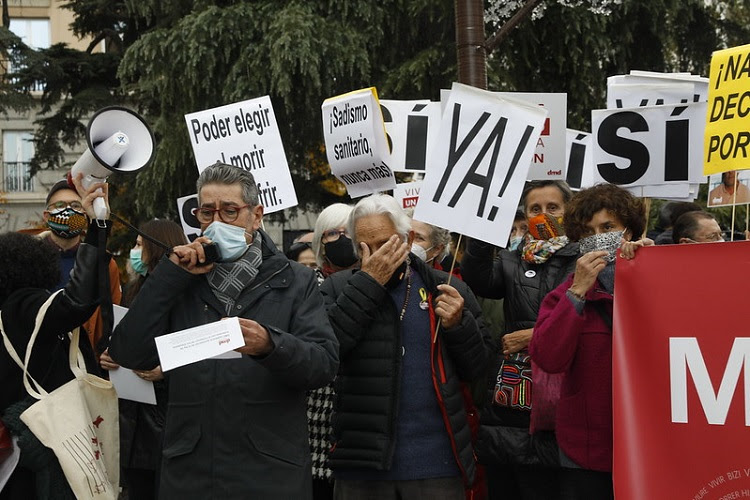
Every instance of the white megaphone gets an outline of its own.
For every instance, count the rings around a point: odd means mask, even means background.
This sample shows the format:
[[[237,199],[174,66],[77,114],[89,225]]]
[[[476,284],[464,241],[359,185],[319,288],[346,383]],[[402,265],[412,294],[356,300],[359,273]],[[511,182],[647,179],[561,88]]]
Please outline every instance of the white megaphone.
[[[83,187],[87,189],[95,182],[106,182],[106,178],[113,172],[135,172],[148,165],[153,158],[155,151],[152,131],[143,118],[133,111],[118,105],[99,109],[88,123],[86,136],[88,148],[75,164],[68,175],[68,184],[74,189],[72,178],[83,172]],[[94,202],[94,209],[97,219],[105,219],[107,215],[106,204],[102,198],[97,198]]]

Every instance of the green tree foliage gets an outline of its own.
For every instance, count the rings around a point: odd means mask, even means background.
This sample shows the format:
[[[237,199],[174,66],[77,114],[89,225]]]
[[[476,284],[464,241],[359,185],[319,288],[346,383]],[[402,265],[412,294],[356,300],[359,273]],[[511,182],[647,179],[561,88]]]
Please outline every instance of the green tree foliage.
[[[382,97],[401,99],[439,96],[439,89],[449,87],[455,67],[452,2],[444,0],[380,1],[253,1],[71,0],[66,6],[75,12],[74,33],[95,38],[88,52],[83,53],[57,46],[26,58],[23,69],[12,76],[15,81],[44,81],[41,126],[35,138],[37,148],[35,167],[60,167],[63,158],[60,146],[82,138],[86,115],[107,104],[125,104],[143,113],[153,128],[158,145],[154,165],[138,174],[137,181],[117,175],[112,181],[126,185],[127,201],[113,200],[114,207],[141,218],[175,213],[174,199],[193,192],[197,173],[183,116],[189,113],[267,94],[271,96],[301,206],[311,208],[339,200],[320,184],[331,176],[328,170],[320,167],[323,158],[320,106],[325,98],[374,84]],[[103,54],[92,50],[98,41],[105,40],[109,49]],[[0,107],[11,104],[2,99]]]
[[[0,109],[27,109],[32,104],[27,92],[36,81],[44,84],[33,168],[60,168],[63,158],[61,146],[81,140],[87,116],[104,105],[122,104],[142,112],[154,129],[158,147],[154,164],[136,176],[116,175],[110,180],[118,187],[112,206],[136,222],[154,216],[175,215],[175,198],[193,193],[197,173],[183,116],[189,113],[267,94],[271,96],[300,202],[304,208],[319,207],[339,199],[331,192],[322,141],[320,106],[325,98],[367,86],[376,86],[381,97],[390,99],[439,98],[440,88],[448,88],[456,75],[454,2],[447,0],[192,0],[71,0],[65,5],[75,13],[74,33],[94,39],[86,52],[59,46],[32,52],[6,29],[0,29],[0,43],[12,59],[12,71],[0,83]],[[588,128],[590,110],[603,107],[607,76],[635,69],[662,71],[689,71],[706,74],[711,51],[739,40],[747,34],[747,10],[741,1],[707,3],[703,0],[624,0],[610,3],[608,15],[586,7],[586,1],[546,2],[544,14],[523,22],[488,58],[490,90],[568,92],[571,128]],[[104,53],[95,50],[103,40],[108,48]]]
[[[724,47],[727,41],[722,38],[726,24],[715,7],[701,0],[625,0],[608,4],[608,14],[595,12],[583,1],[570,8],[561,2],[545,2],[543,14],[534,16],[521,25],[490,57],[491,86],[505,90],[528,91],[568,92],[569,127],[587,130],[590,126],[590,110],[604,108],[606,103],[606,77],[626,73],[633,69],[667,72],[686,71],[707,76],[712,51]]]

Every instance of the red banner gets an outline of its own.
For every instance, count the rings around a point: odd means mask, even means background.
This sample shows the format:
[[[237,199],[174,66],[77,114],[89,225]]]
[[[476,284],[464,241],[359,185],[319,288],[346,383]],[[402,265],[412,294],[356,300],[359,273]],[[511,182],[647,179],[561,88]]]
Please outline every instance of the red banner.
[[[614,480],[616,500],[639,499],[731,499],[750,498],[750,242],[666,246],[641,249],[633,261],[617,260],[613,347]]]

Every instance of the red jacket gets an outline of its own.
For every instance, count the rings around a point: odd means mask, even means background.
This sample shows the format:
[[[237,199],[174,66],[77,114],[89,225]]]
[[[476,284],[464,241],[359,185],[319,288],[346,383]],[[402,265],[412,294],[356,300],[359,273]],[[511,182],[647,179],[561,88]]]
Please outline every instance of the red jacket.
[[[599,282],[587,293],[582,314],[578,314],[573,302],[565,295],[573,280],[572,274],[567,280],[546,296],[541,305],[529,350],[532,359],[548,373],[565,373],[556,415],[556,433],[559,446],[565,455],[585,469],[610,472],[612,468],[612,333],[610,328],[592,303],[600,301],[611,317],[613,305],[613,296],[602,289]]]

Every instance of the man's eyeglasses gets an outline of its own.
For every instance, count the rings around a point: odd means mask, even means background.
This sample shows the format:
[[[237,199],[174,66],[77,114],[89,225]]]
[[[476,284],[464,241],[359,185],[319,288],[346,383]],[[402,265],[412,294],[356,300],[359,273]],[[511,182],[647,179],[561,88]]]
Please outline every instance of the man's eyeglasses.
[[[348,231],[341,229],[333,229],[325,231],[322,235],[324,240],[330,241],[334,241],[338,240],[341,235],[348,236]]]
[[[193,213],[199,222],[204,223],[209,223],[214,221],[214,214],[218,212],[221,220],[226,223],[234,222],[238,217],[241,210],[250,206],[250,204],[240,206],[234,206],[230,205],[215,209],[206,207],[201,207],[193,210]]]
[[[64,209],[68,207],[74,210],[78,211],[82,211],[83,209],[82,203],[77,201],[73,201],[69,202],[65,201],[59,201],[52,203],[47,206],[47,210],[50,211]]]

